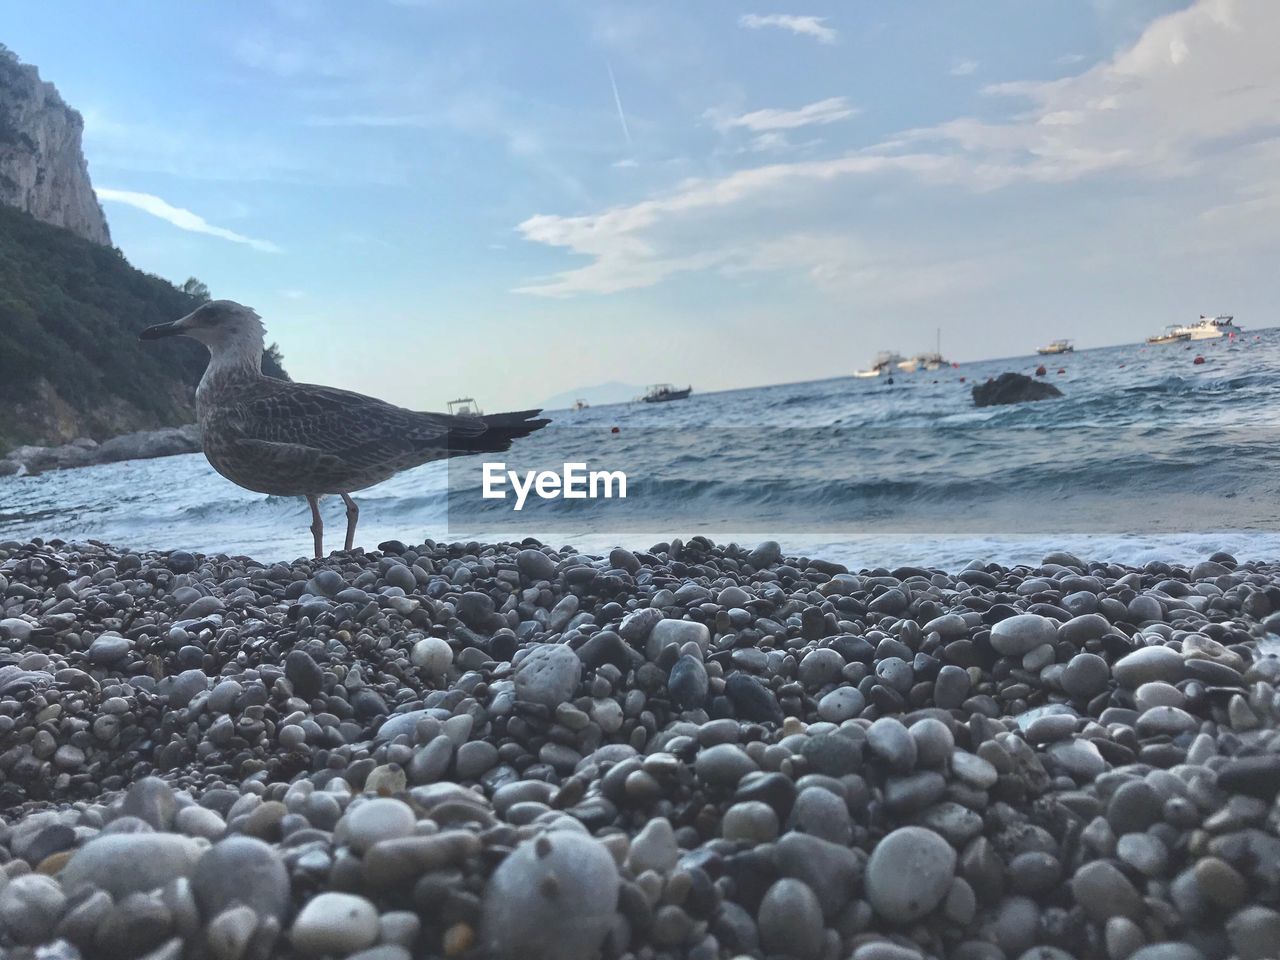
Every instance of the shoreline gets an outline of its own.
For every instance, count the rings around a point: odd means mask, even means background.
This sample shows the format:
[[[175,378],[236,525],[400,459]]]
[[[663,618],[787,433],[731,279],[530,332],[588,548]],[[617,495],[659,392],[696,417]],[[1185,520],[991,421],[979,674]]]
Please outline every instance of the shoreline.
[[[32,476],[47,472],[134,460],[152,459],[201,452],[198,425],[188,424],[181,426],[156,428],[113,436],[101,442],[82,437],[57,446],[28,445],[15,447],[0,457],[0,476]]]
[[[387,960],[417,956],[630,956],[647,949],[689,959],[784,952],[808,960],[944,957],[1093,956],[1116,951],[1143,959],[1265,955],[1280,934],[1280,840],[1266,802],[1279,790],[1280,564],[1216,556],[1193,565],[1089,563],[1060,552],[1036,566],[850,570],[822,559],[787,557],[775,542],[735,550],[697,538],[598,558],[531,544],[401,544],[289,563],[0,541],[0,840],[0,941],[15,956],[58,940],[67,958],[240,943],[238,957],[349,955],[380,945]]]

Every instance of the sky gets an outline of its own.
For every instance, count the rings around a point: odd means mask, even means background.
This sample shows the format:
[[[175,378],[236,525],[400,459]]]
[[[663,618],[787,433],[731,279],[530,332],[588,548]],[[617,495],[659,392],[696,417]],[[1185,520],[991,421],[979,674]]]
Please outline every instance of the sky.
[[[0,1],[0,41],[38,68],[86,118],[85,152],[116,243],[134,265],[179,283],[194,274],[220,296],[256,307],[295,378],[368,392],[422,410],[471,394],[488,411],[538,405],[553,395],[608,381],[691,383],[700,391],[848,375],[882,349],[931,350],[939,329],[944,354],[959,361],[1024,354],[1053,337],[1074,337],[1080,347],[1130,342],[1203,313],[1233,313],[1246,328],[1273,325],[1280,244],[1280,5],[1272,0],[866,0],[792,3],[414,0],[228,0],[215,4]]]

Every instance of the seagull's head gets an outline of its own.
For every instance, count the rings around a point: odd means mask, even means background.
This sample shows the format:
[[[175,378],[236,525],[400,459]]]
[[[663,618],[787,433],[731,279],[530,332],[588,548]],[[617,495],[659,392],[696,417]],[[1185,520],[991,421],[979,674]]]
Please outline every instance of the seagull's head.
[[[258,314],[251,308],[230,300],[213,300],[203,304],[187,315],[175,321],[148,327],[139,334],[140,340],[153,340],[171,336],[186,336],[200,341],[215,355],[230,353],[261,354],[264,341],[264,329]]]

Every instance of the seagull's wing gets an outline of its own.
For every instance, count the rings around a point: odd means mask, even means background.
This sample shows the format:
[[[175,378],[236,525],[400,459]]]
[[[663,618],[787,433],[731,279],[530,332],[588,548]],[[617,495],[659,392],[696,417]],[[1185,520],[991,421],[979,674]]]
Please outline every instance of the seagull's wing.
[[[368,396],[329,387],[274,380],[235,403],[234,418],[242,439],[295,448],[290,454],[282,450],[282,455],[297,456],[304,447],[316,457],[334,457],[351,466],[391,465],[446,457],[456,442],[485,433],[487,426],[481,419],[411,411]]]

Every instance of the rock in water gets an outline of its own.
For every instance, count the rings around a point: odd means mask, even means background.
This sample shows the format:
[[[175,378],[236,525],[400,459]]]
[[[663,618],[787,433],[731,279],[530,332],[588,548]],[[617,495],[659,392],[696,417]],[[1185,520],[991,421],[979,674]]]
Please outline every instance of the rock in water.
[[[591,960],[597,955],[614,920],[620,882],[616,864],[607,849],[589,836],[567,831],[547,833],[521,843],[490,877],[482,903],[482,936],[487,952],[505,960]]]
[[[1062,392],[1050,383],[1039,381],[1022,374],[1008,372],[991,381],[976,385],[971,389],[975,406],[981,407],[1034,401],[1063,396]]]

